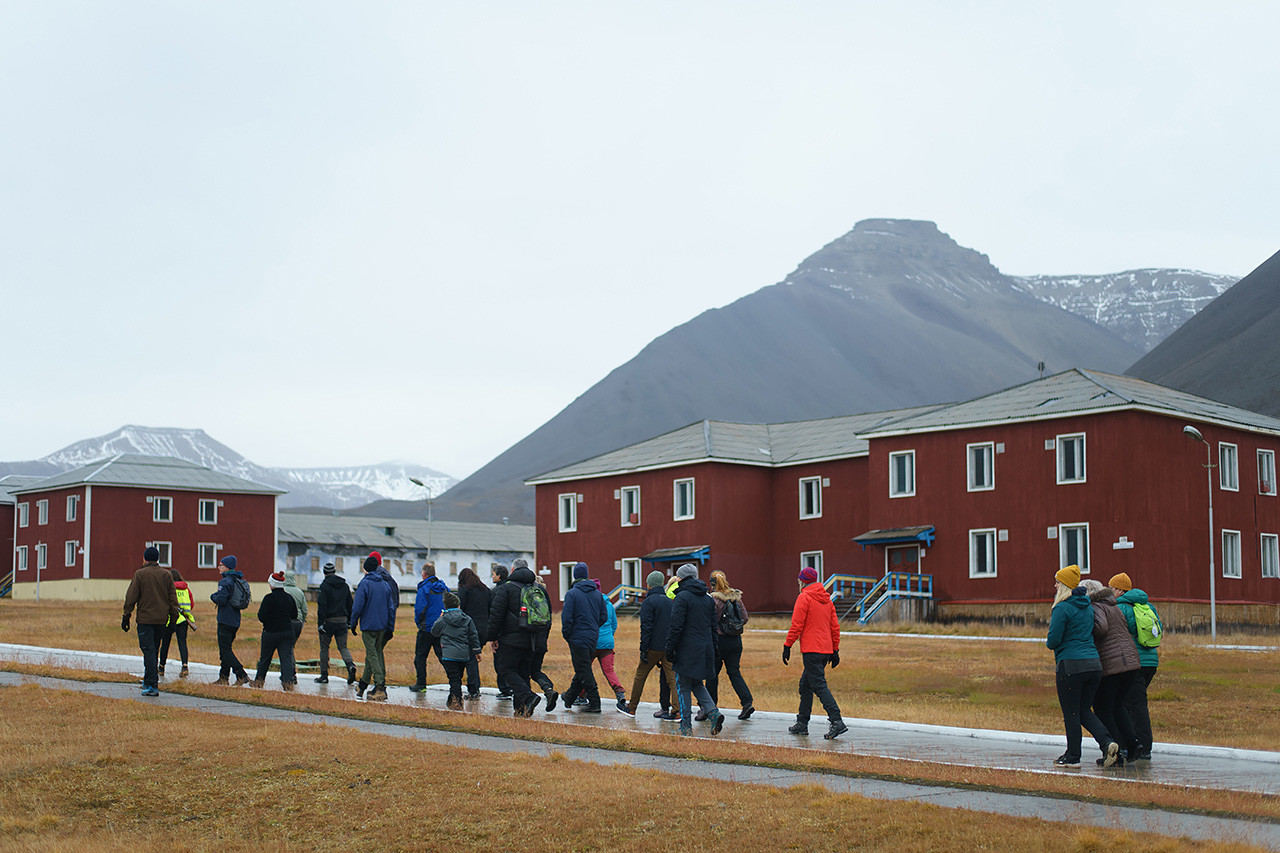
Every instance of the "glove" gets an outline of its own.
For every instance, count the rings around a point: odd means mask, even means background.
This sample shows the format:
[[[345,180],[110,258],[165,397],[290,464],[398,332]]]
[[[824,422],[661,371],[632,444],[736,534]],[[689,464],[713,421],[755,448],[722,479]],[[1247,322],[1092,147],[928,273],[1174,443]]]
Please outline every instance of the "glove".
[[[833,650],[833,651],[830,657],[830,664],[833,669],[839,666],[840,662],[840,656],[838,650]]]
[[[121,630],[125,632],[129,632],[130,622],[130,618],[129,614],[124,614],[121,621]]]
[[[782,652],[782,658],[784,665],[789,665],[789,661],[791,653],[791,647],[784,645]]]

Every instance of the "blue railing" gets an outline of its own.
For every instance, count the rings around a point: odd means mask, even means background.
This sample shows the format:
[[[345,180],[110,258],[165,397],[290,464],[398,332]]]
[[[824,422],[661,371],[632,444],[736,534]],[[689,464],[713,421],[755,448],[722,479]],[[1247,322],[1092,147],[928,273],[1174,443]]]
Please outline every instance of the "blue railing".
[[[832,601],[837,603],[837,610],[840,606],[839,602],[852,602],[851,606],[846,608],[840,619],[846,616],[857,607],[857,603],[878,581],[876,577],[838,574],[827,576],[823,584],[829,591]]]
[[[854,610],[858,610],[858,622],[866,625],[876,611],[888,601],[898,599],[932,599],[932,575],[901,572],[889,572],[865,593],[845,615]]]
[[[643,588],[622,584],[620,584],[605,594],[605,596],[618,605],[624,605],[632,603],[638,603],[641,598],[646,594],[647,590]]]
[[[11,597],[12,589],[15,577],[15,572],[11,569],[0,581],[0,598]]]

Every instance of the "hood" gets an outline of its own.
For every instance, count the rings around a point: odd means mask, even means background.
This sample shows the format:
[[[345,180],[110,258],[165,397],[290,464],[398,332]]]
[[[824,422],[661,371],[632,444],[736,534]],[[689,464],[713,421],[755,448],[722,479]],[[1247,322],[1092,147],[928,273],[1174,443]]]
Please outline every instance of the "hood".
[[[222,573],[222,577],[229,577],[235,579],[243,579],[243,574],[238,570],[233,569]]]
[[[188,584],[184,581],[175,581],[174,583],[175,589],[184,590],[188,589]]]
[[[1130,605],[1141,604],[1149,604],[1149,600],[1147,595],[1143,590],[1134,588],[1128,591],[1117,598],[1117,603],[1122,603]]]
[[[469,618],[463,611],[458,608],[450,608],[441,613],[439,620],[450,626],[459,626],[464,624]]]
[[[1115,590],[1105,586],[1098,590],[1088,593],[1088,597],[1095,602],[1104,604],[1109,603],[1115,603]]]
[[[815,582],[805,586],[801,592],[801,595],[810,596],[822,602],[831,602],[829,591],[822,583]]]
[[[340,575],[335,574],[325,575],[321,583],[321,586],[334,586],[338,585],[347,586],[346,580]]]
[[[1072,595],[1065,599],[1061,604],[1065,604],[1076,607],[1078,609],[1086,609],[1092,606],[1091,599],[1085,591],[1083,587],[1078,587],[1073,590]]]
[[[571,588],[581,590],[585,592],[599,592],[596,587],[594,581],[589,578],[584,578],[574,582]]]
[[[646,593],[646,595],[661,595],[665,594],[665,584],[649,588]]]
[[[519,567],[510,573],[509,580],[519,583],[528,584],[532,584],[536,582],[535,576],[532,570],[527,567]]]
[[[688,591],[699,596],[704,596],[708,595],[708,588],[703,580],[695,577],[683,579],[677,588],[681,591]]]
[[[418,589],[425,587],[427,592],[433,594],[442,594],[449,591],[448,586],[436,576],[431,576],[420,581],[418,585]]]
[[[732,589],[723,593],[716,591],[709,592],[712,597],[722,602],[737,601],[741,600],[742,592],[737,589]]]

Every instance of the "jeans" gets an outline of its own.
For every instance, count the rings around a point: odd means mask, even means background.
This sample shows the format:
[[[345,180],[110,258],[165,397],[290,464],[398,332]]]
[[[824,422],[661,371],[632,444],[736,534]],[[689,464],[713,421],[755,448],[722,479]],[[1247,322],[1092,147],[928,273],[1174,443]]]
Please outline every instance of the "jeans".
[[[178,624],[168,626],[164,631],[159,650],[159,665],[162,670],[166,664],[171,640],[176,635],[178,648],[181,658],[181,663],[185,668],[188,664],[188,655],[187,636],[189,624],[186,620]]]
[[[500,641],[495,657],[495,662],[499,675],[499,683],[512,693],[513,706],[517,711],[534,699],[535,695],[530,688],[531,666],[533,651],[531,646],[523,646],[509,642]]]
[[[707,686],[713,701],[719,702],[718,691],[719,675],[722,668],[726,670],[731,684],[743,709],[751,707],[753,703],[753,697],[740,671],[740,664],[743,648],[742,637],[737,635],[721,635],[718,642],[714,676],[708,680]]]
[[[696,698],[700,709],[708,719],[714,719],[714,715],[718,710],[705,685],[703,679],[693,679],[676,672],[676,691],[679,707],[681,731],[684,732],[692,727],[690,695]]]
[[[597,684],[592,669],[592,663],[594,656],[594,649],[570,644],[569,649],[574,672],[574,676],[565,694],[565,706],[570,707],[580,694],[585,693],[591,708],[600,708],[601,702]]]
[[[813,700],[816,695],[824,709],[830,722],[836,722],[842,719],[840,709],[826,681],[825,670],[831,655],[820,653],[802,653],[804,667],[798,686],[800,701],[797,716],[797,722],[807,723],[811,715]]]
[[[461,701],[462,696],[462,677],[467,661],[442,660],[442,664],[449,683],[449,699]],[[470,660],[475,661],[474,656]]]
[[[294,650],[296,639],[293,628],[291,625],[287,630],[276,632],[263,632],[261,638],[261,650],[256,673],[256,682],[262,682],[269,670],[273,655],[278,653],[280,664],[281,684],[292,684],[297,682],[295,665]]]
[[[1135,679],[1142,677],[1139,669],[1102,677],[1093,702],[1094,712],[1110,734],[1116,739],[1123,749],[1128,750],[1135,739],[1134,730],[1124,703]]]
[[[233,643],[238,632],[238,628],[221,623],[217,624],[217,638],[219,650],[220,666],[219,677],[226,680],[233,671],[238,678],[247,677],[244,667],[236,656],[233,649]]]
[[[671,664],[667,659],[665,651],[650,649],[642,656],[635,673],[628,709],[633,715],[636,710],[646,682],[649,675],[655,667],[659,667],[662,677],[675,681],[675,674]],[[661,708],[664,712],[670,709],[668,688],[667,701],[661,703]]]
[[[1138,755],[1150,753],[1153,746],[1153,737],[1148,707],[1147,693],[1149,685],[1155,676],[1158,667],[1143,666],[1134,678],[1124,701],[1133,729],[1134,743],[1127,745],[1131,755]]]
[[[361,636],[365,649],[364,669],[360,681],[366,685],[372,684],[376,687],[385,687],[385,665],[383,651],[385,644],[384,631],[362,631]]]
[[[166,630],[166,625],[146,625],[139,623],[137,627],[138,640],[143,659],[144,668],[143,685],[154,688],[158,687],[158,651],[161,638]]]
[[[1091,709],[1091,705],[1101,680],[1101,670],[1088,671],[1070,675],[1059,670],[1056,676],[1056,686],[1062,712],[1067,742],[1067,756],[1078,760],[1081,756],[1082,737],[1081,725],[1088,730],[1104,753],[1111,740],[1108,731]]]
[[[329,669],[329,653],[330,641],[334,642],[341,657],[348,670],[354,669],[354,662],[347,645],[347,637],[348,627],[346,622],[336,622],[321,623],[318,631],[320,647],[320,675],[327,678]]]
[[[430,653],[434,652],[437,659],[443,667],[442,648],[441,639],[435,636],[428,630],[418,630],[415,645],[414,663],[416,676],[416,686],[426,686],[426,664]]]

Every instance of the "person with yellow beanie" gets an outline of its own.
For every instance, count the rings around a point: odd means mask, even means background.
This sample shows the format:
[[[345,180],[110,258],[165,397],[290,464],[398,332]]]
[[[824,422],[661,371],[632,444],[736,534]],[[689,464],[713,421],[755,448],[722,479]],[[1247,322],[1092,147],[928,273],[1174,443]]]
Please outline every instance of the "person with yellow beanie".
[[[1056,585],[1046,646],[1054,651],[1057,693],[1062,711],[1068,750],[1053,762],[1056,767],[1079,767],[1081,762],[1082,725],[1091,733],[1103,753],[1103,766],[1108,768],[1115,765],[1119,755],[1119,747],[1092,709],[1093,700],[1101,681],[1102,666],[1093,638],[1094,618],[1092,602],[1080,584],[1081,574],[1079,566],[1071,564],[1055,573]]]
[[[1135,606],[1151,607],[1146,591],[1134,588],[1130,577],[1125,573],[1118,573],[1111,578],[1107,585],[1117,592],[1116,603],[1125,620],[1129,632],[1137,647],[1140,670],[1138,676],[1133,679],[1123,703],[1134,729],[1134,743],[1126,744],[1131,760],[1150,760],[1153,744],[1153,737],[1149,713],[1147,692],[1159,666],[1159,646],[1146,646],[1140,641],[1135,612]],[[1155,624],[1159,626],[1159,616],[1155,613]]]

